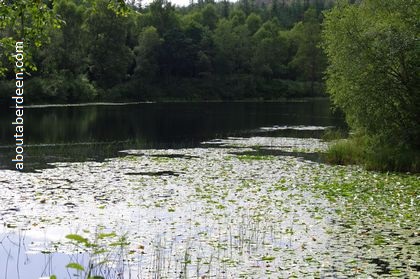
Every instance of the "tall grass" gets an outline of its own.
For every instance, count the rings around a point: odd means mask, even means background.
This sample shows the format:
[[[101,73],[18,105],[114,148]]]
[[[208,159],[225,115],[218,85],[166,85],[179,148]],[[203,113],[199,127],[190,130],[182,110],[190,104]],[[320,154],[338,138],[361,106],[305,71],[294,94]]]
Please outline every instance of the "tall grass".
[[[392,146],[380,143],[380,141],[365,136],[353,135],[346,139],[335,140],[329,148],[325,156],[326,162],[333,164],[347,165],[354,164],[359,164],[365,166],[368,170],[386,171],[409,172],[417,173],[420,172],[420,154],[419,150],[414,150],[403,145],[398,145]]]

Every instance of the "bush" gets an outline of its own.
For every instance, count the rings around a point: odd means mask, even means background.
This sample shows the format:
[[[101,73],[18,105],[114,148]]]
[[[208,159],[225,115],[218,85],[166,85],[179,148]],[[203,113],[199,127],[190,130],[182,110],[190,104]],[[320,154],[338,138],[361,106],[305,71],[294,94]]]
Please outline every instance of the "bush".
[[[322,140],[327,141],[331,141],[335,140],[344,139],[348,137],[348,132],[341,130],[333,129],[329,128],[324,132],[322,136]]]
[[[92,101],[96,99],[97,97],[97,92],[95,88],[89,81],[86,76],[82,75],[78,75],[72,80],[67,81],[64,85],[64,90],[67,90],[67,101],[71,103],[74,102],[81,102]]]
[[[354,137],[349,139],[344,139],[338,140],[331,145],[328,150],[326,154],[326,161],[333,164],[346,165],[356,164],[360,164],[365,156],[365,145],[366,147],[365,141],[360,138],[355,139]]]
[[[348,139],[343,139],[335,141],[329,148],[325,156],[326,161],[330,163],[344,165],[359,164],[364,165],[368,170],[386,171],[390,170],[404,172],[411,172],[416,173],[420,172],[420,152],[416,150],[413,150],[406,146],[393,146],[382,144],[376,139],[358,135],[359,136],[353,136]]]
[[[45,77],[34,77],[28,80],[27,87],[31,94],[28,97],[28,103],[71,103],[92,101],[97,98],[97,91],[95,88],[84,75],[72,76],[61,73]]]
[[[420,172],[420,153],[418,150],[414,150],[407,145],[402,145],[392,146],[388,144],[382,144],[376,140],[371,140],[368,146],[369,148],[366,153],[365,164],[366,168],[369,169],[382,171],[386,171],[390,170],[402,172],[411,172],[416,173]]]

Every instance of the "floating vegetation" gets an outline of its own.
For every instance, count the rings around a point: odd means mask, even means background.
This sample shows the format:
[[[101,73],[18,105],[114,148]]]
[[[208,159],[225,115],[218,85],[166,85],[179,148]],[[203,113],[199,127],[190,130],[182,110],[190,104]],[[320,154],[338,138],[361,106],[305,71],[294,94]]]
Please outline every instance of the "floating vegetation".
[[[235,155],[236,155],[240,158],[246,159],[247,158],[262,158],[269,159],[274,157],[275,156],[279,157],[290,156],[316,162],[322,162],[322,159],[321,154],[323,153],[317,152],[299,152],[287,151],[272,149],[258,148],[254,148],[256,149],[252,151],[236,152],[231,153]]]
[[[314,185],[315,189],[321,190],[325,197],[332,202],[340,218],[341,237],[334,240],[336,247],[351,243],[358,248],[359,259],[358,263],[369,263],[373,264],[377,274],[397,276],[419,275],[418,263],[420,259],[418,250],[419,236],[419,225],[420,208],[419,204],[420,190],[420,177],[413,175],[368,172],[360,170],[356,171],[345,168],[335,171],[330,179],[326,179],[320,175],[320,181]]]
[[[186,159],[199,158],[196,156],[181,154],[153,154],[155,155],[151,155],[151,157],[166,158],[182,158]]]
[[[178,176],[182,173],[179,173],[171,171],[156,171],[154,172],[134,172],[126,173],[126,175],[138,175],[155,176],[160,176],[167,175],[172,176],[170,175],[177,176]]]
[[[354,166],[331,166],[293,156],[292,152],[313,153],[325,150],[328,144],[318,139],[254,137],[250,138],[231,138],[208,142],[207,148],[128,150],[122,152],[126,155],[100,162],[55,163],[54,168],[16,175],[14,171],[1,170],[1,222],[5,224],[0,235],[17,235],[23,232],[32,239],[26,247],[28,257],[42,254],[58,258],[62,255],[74,255],[74,248],[67,243],[65,237],[83,248],[84,260],[61,261],[63,271],[69,263],[75,272],[83,275],[90,267],[89,261],[97,262],[106,251],[112,252],[105,266],[111,270],[119,270],[120,278],[231,278],[392,277],[415,278],[419,276],[419,195],[420,177],[415,175],[385,174],[370,172]],[[6,266],[16,264],[6,252],[0,252],[0,274]],[[61,274],[56,266],[38,272],[38,277]],[[114,254],[113,243],[124,244],[119,254]],[[117,234],[126,237],[119,242]],[[254,153],[260,150],[273,153]],[[95,240],[105,241],[99,246]],[[32,266],[33,274],[38,270]]]

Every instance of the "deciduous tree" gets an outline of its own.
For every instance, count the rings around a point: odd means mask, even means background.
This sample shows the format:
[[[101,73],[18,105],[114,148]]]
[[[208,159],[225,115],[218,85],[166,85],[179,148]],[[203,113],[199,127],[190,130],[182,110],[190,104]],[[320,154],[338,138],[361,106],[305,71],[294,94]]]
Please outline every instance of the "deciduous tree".
[[[327,88],[335,105],[339,107],[345,112],[348,122],[353,129],[372,138],[376,139],[376,143],[390,146],[418,150],[420,146],[420,128],[419,124],[420,116],[420,100],[419,81],[420,73],[419,28],[420,8],[419,1],[405,0],[366,0],[353,5],[342,2],[326,14],[323,36],[324,40],[324,48],[328,57],[329,65],[327,71]]]

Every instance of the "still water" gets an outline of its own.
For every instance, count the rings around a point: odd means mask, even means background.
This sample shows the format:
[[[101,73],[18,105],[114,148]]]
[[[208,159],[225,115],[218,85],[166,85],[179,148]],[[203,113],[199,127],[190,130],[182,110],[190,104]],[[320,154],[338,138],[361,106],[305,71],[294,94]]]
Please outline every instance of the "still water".
[[[341,116],[332,114],[328,100],[303,100],[282,102],[198,102],[190,103],[186,102],[178,103],[147,103],[123,105],[98,105],[67,107],[27,107],[24,112],[25,171],[31,171],[37,168],[47,168],[47,163],[61,161],[74,161],[97,160],[115,156],[118,150],[130,148],[172,148],[195,147],[202,141],[229,136],[243,136],[255,134],[258,128],[275,126],[294,126],[298,125],[311,126],[344,126],[344,122]],[[14,169],[10,161],[14,153],[14,128],[11,124],[14,120],[14,109],[1,109],[0,114],[0,169]]]
[[[419,278],[417,228],[418,205],[414,201],[419,180],[416,176],[380,174],[355,166],[335,166],[324,164],[317,159],[328,147],[328,143],[320,139],[326,127],[345,128],[342,116],[332,114],[327,99],[285,102],[177,103],[120,104],[25,108],[25,173],[14,172],[10,162],[14,151],[13,110],[1,110],[0,115],[0,228],[0,278],[19,279],[45,279],[54,274],[60,279],[99,276],[94,278],[250,278],[376,278],[398,274],[405,278]],[[345,190],[346,198],[337,197],[332,190],[336,187],[339,192],[354,186],[363,190],[353,194]]]
[[[286,129],[290,126],[329,126],[342,127],[344,122],[341,116],[332,114],[328,100],[266,102],[154,103],[146,103],[121,105],[113,104],[104,105],[27,107],[24,112],[25,171],[30,172],[51,167],[48,163],[79,161],[102,161],[107,158],[118,156],[121,149],[179,149],[199,146],[201,142],[219,138],[260,135],[269,136],[278,135],[296,137],[319,137],[323,131],[318,129],[310,130]],[[51,252],[50,241],[62,241],[69,228],[62,229],[48,225],[42,229],[36,229],[43,222],[41,217],[39,221],[16,233],[14,225],[9,225],[0,235],[0,243],[3,249],[0,250],[0,272],[7,278],[46,278],[53,273],[60,278],[70,278],[73,274],[63,267],[70,262],[86,263],[87,254],[75,254],[70,250],[65,253]],[[0,110],[0,168],[5,169],[14,169],[10,161],[14,153],[13,109]],[[70,169],[57,176],[58,168],[47,184],[52,185],[55,176],[62,178],[59,183],[71,180]],[[127,270],[107,269],[108,275],[100,274],[107,278],[122,278],[117,275],[123,273],[127,279]],[[58,216],[68,216],[64,219],[72,219],[72,207]],[[8,180],[1,180],[4,171],[0,170],[0,184],[9,189]],[[4,214],[14,213],[12,204],[4,208]],[[34,187],[19,181],[21,187],[29,186],[25,193],[32,191]],[[96,223],[98,213],[94,213],[94,218],[88,224]],[[24,208],[16,205],[16,210],[23,214]],[[34,188],[44,189],[42,182]],[[55,194],[45,202],[55,200]],[[263,127],[276,127],[272,131]],[[42,211],[33,210],[37,212],[38,218]],[[109,186],[103,184],[99,190]],[[74,229],[77,225],[71,224],[70,228]],[[88,191],[94,191],[90,186]],[[82,190],[78,195],[84,195]],[[77,184],[77,188],[84,188]],[[29,219],[23,216],[23,220]]]

